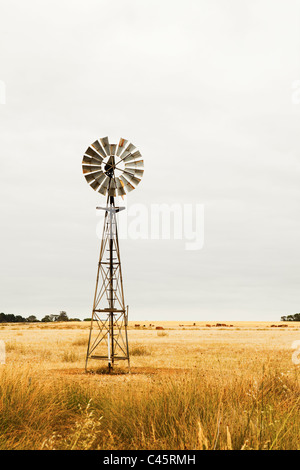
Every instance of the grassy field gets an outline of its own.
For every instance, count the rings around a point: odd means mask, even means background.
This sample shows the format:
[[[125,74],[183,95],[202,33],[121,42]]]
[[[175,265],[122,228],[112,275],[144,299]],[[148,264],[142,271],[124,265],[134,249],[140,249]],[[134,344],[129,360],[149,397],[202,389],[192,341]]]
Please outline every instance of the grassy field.
[[[89,323],[85,322],[60,323],[0,324],[0,339],[6,343],[6,364],[0,366],[0,449],[155,449],[159,450],[198,449],[300,449],[300,399],[299,366],[292,362],[292,343],[300,338],[300,324],[290,322],[287,327],[272,327],[283,323],[251,322],[224,322],[226,326],[215,326],[217,322],[150,322],[130,322],[129,337],[131,356],[131,373],[120,366],[109,376],[103,369],[103,363],[91,362],[88,374],[84,369]],[[163,326],[163,330],[156,331],[156,326]]]

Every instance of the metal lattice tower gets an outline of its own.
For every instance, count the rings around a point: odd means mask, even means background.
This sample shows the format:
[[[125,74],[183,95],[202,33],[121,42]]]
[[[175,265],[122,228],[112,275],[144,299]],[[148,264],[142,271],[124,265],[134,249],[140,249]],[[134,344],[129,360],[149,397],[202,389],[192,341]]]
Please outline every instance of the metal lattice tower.
[[[129,369],[130,364],[127,329],[128,321],[128,309],[125,305],[116,214],[125,208],[115,206],[115,198],[117,194],[123,198],[127,191],[133,190],[141,180],[143,173],[143,160],[140,160],[141,155],[134,145],[121,138],[118,146],[114,144],[110,145],[107,137],[96,141],[86,150],[82,163],[83,172],[87,181],[94,190],[107,197],[106,207],[97,208],[105,211],[104,225],[99,258],[94,299],[86,359],[86,370],[89,359],[98,359],[107,360],[109,371],[113,368],[116,360],[127,360]]]

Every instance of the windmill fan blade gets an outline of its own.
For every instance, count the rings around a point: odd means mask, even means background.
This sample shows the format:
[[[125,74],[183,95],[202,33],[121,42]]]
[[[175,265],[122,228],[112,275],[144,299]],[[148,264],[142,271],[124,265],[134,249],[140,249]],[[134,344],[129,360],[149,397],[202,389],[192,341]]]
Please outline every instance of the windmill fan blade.
[[[94,173],[93,174],[93,175],[96,181],[100,184],[103,182],[106,176],[102,171]]]
[[[133,168],[126,168],[126,170],[123,170],[126,176],[126,174],[128,174],[132,176],[138,176],[142,177],[144,172],[144,170],[141,170]]]
[[[105,151],[103,149],[98,140],[96,140],[92,145],[92,147],[94,147],[100,155],[104,158],[106,157]]]
[[[125,185],[129,182],[129,178],[128,180],[123,174],[120,176],[120,180],[123,187],[125,187]]]
[[[144,167],[144,163],[143,160],[141,160],[137,161],[128,163],[125,163],[125,166],[129,171],[130,167],[137,168]]]
[[[102,188],[108,189],[110,181],[111,177],[110,179],[107,175],[106,178],[102,184]]]
[[[89,175],[84,175],[86,180],[87,180],[88,183],[92,183],[90,182],[94,181],[94,177],[93,175],[95,174],[87,174]]]
[[[120,179],[124,184],[124,189],[125,189],[129,192],[133,190],[134,188],[135,190],[134,186],[130,185],[132,184],[124,178],[122,174],[120,177]]]
[[[135,176],[139,176],[142,177],[144,172],[144,170],[137,169],[133,168],[135,169],[129,169],[131,170],[126,169],[125,171],[130,171],[131,174],[132,172]]]
[[[122,158],[122,161],[127,162],[136,160],[135,159],[135,157],[131,154],[129,153],[126,157]]]
[[[117,177],[116,176],[115,180],[117,188],[117,191],[119,196],[123,196],[127,194],[126,193],[124,189],[124,183]]]
[[[91,164],[91,157],[84,155],[82,162],[82,164],[86,163],[87,164]]]
[[[89,185],[95,190],[97,190],[100,185],[101,184],[96,181],[95,181]]]
[[[110,196],[114,196],[115,198],[116,194],[116,183],[114,179],[115,178],[110,178],[109,188],[108,191],[108,195]]]
[[[82,165],[83,173],[89,173],[101,170],[101,166],[87,165]]]
[[[134,169],[130,170],[126,170],[128,169],[124,170],[123,171],[125,178],[127,174],[129,176],[134,176],[134,171],[135,171]]]
[[[116,154],[116,146],[117,148],[116,144],[110,144],[110,155],[113,156]]]
[[[121,161],[124,161],[125,159],[126,158],[132,155],[131,154],[131,153],[126,150],[122,153],[121,157]]]
[[[98,191],[100,193],[104,195],[106,195],[109,185],[110,179],[108,176],[105,176],[104,182],[103,182]]]
[[[116,197],[116,190],[114,188],[110,188],[108,191],[108,195],[111,196]]]
[[[86,180],[88,176],[89,178],[89,182],[93,180],[96,180],[100,185],[104,179],[105,179],[106,175],[103,173],[102,169],[101,171],[97,171],[88,175],[86,175]]]
[[[117,177],[115,177],[116,186],[119,190],[120,187],[123,187],[123,184],[121,180]]]
[[[100,140],[102,144],[104,149],[107,156],[110,156],[110,148],[109,141],[108,137],[103,137],[105,138],[101,138]]]
[[[102,186],[101,185],[98,191],[100,193],[105,196],[107,191],[107,189]]]
[[[122,161],[127,162],[136,160],[137,158],[141,158],[142,156],[140,152],[139,151],[135,151],[137,152],[130,154],[130,153],[127,155],[123,156]]]
[[[137,148],[131,143],[127,146],[126,151],[127,151],[131,153]]]
[[[86,163],[96,165],[100,165],[101,167],[101,164],[99,160],[93,157],[90,157],[86,155],[84,155],[82,162],[82,163]]]
[[[89,146],[85,153],[87,155],[91,157],[93,157],[100,161],[100,164],[103,160],[103,158],[94,150],[90,147]]]
[[[140,158],[142,158],[142,153],[141,155],[140,151],[135,151],[137,152],[132,153],[132,155],[135,159]]]
[[[91,159],[91,164],[95,165],[99,165],[100,163],[98,159],[94,158]]]
[[[126,190],[129,192],[135,189],[134,186],[130,185],[132,184],[128,182],[125,186]]]
[[[121,154],[124,150],[128,141],[122,138],[121,138],[119,142],[118,147],[116,154],[118,156],[122,155]]]
[[[138,178],[130,173],[127,173],[129,172],[125,170],[125,172],[124,170],[125,176],[129,181],[137,186],[140,182],[141,180],[142,179]]]
[[[117,190],[119,196],[125,196],[126,194],[126,193],[123,187],[119,188]]]
[[[141,179],[136,177],[134,177],[133,176],[132,181],[136,186],[140,183]]]

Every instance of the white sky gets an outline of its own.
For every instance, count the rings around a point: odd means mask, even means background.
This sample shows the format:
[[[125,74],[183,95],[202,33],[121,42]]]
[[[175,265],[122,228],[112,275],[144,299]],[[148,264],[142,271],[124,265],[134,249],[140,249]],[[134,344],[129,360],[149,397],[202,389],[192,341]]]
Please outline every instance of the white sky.
[[[122,136],[133,142],[141,151],[145,160],[145,175],[138,189],[129,194],[128,205],[158,203],[203,204],[205,213],[205,242],[202,251],[185,251],[183,240],[121,240],[121,251],[126,301],[130,307],[130,319],[251,320],[279,320],[280,316],[299,312],[300,169],[299,142],[300,105],[293,101],[293,85],[300,77],[300,1],[262,0],[247,1],[235,0],[50,0],[0,0],[0,79],[6,84],[6,104],[0,104],[0,235],[0,312],[41,317],[65,309],[70,317],[87,318],[91,313],[100,240],[96,236],[97,215],[95,207],[104,203],[104,198],[88,188],[81,171],[82,153],[97,138],[108,135],[113,143]]]

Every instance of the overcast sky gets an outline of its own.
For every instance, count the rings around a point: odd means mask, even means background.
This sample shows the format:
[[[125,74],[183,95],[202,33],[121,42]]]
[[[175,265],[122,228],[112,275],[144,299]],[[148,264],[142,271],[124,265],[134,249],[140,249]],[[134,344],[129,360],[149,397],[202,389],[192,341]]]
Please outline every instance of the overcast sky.
[[[133,142],[143,154],[145,165],[144,181],[121,203],[129,208],[138,203],[150,208],[151,204],[202,204],[204,208],[204,246],[201,250],[187,251],[184,240],[120,240],[126,302],[129,306],[130,319],[151,320],[279,320],[281,316],[300,312],[299,278],[300,272],[300,138],[300,0],[262,0],[42,0],[0,0],[0,82],[6,86],[6,104],[0,104],[0,221],[1,227],[0,264],[0,312],[42,317],[65,309],[70,317],[86,318],[91,314],[100,241],[96,234],[99,217],[95,208],[106,200],[87,186],[81,170],[82,155],[89,144],[107,134],[113,143],[123,137]]]

